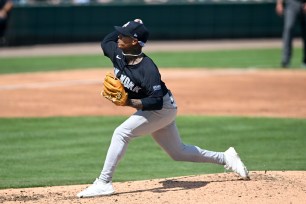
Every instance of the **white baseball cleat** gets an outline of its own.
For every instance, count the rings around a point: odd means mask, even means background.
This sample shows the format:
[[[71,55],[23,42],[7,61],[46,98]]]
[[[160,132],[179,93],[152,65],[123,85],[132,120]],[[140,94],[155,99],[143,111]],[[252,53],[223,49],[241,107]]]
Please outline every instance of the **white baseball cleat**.
[[[224,152],[225,159],[225,163],[224,167],[228,170],[231,170],[235,172],[241,176],[241,177],[245,179],[249,179],[248,171],[246,167],[241,160],[238,154],[233,147],[230,147],[229,149]]]
[[[81,198],[90,197],[101,196],[110,195],[114,193],[115,192],[112,185],[112,182],[105,183],[107,182],[100,180],[97,178],[94,182],[94,183],[84,190],[77,194],[77,197]]]

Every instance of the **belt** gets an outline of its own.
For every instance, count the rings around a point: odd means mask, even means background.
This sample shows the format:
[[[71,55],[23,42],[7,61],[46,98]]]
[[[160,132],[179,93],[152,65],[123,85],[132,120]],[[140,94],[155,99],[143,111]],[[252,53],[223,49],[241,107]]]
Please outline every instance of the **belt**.
[[[163,96],[163,97],[167,95],[168,94],[171,98],[172,94],[171,92],[168,88],[168,90]]]

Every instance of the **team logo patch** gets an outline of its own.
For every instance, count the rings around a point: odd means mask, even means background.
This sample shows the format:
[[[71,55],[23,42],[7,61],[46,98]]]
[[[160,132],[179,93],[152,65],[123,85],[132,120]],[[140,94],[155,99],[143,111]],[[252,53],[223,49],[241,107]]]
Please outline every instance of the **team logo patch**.
[[[161,90],[161,85],[155,85],[154,87],[153,85],[153,90],[156,91]]]
[[[130,22],[128,22],[121,27],[127,27],[128,26]]]

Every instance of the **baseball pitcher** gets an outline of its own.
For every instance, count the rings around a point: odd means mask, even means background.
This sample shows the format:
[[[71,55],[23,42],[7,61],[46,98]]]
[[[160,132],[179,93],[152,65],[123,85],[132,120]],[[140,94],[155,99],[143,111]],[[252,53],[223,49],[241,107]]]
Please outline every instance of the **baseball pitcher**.
[[[106,75],[104,81],[104,86],[102,94],[105,98],[115,105],[120,106],[128,106],[136,109],[136,112],[132,115],[118,127],[114,131],[112,138],[100,176],[88,188],[77,194],[78,198],[108,195],[113,194],[112,178],[115,170],[120,160],[124,155],[129,143],[135,138],[143,135],[150,134],[153,138],[161,147],[173,160],[180,161],[208,163],[223,165],[228,169],[232,170],[237,173],[243,178],[248,178],[248,171],[233,147],[224,152],[217,152],[206,150],[196,146],[184,144],[181,139],[179,133],[175,120],[177,113],[177,107],[173,95],[162,80],[158,68],[151,58],[141,51],[147,41],[149,36],[149,32],[140,19],[128,22],[122,26],[115,26],[115,30],[106,36],[101,44],[104,55],[112,61],[114,68],[114,72]]]

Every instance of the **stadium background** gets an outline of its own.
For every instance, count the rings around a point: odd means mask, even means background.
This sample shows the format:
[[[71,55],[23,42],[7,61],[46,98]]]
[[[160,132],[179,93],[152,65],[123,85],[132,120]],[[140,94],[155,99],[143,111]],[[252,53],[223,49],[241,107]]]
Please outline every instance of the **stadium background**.
[[[12,12],[7,33],[7,39],[10,46],[21,45],[42,44],[51,43],[92,42],[101,40],[101,36],[105,36],[112,28],[113,25],[120,25],[125,23],[129,19],[142,18],[149,28],[151,32],[150,40],[211,39],[216,39],[225,38],[229,39],[246,38],[273,38],[281,36],[282,19],[276,15],[274,9],[275,5],[274,1],[268,0],[99,0],[95,1],[91,0],[78,0],[74,1],[60,0],[15,0],[15,6]]]
[[[22,0],[15,5],[7,34],[8,48],[0,49],[0,71],[5,74],[0,74],[0,164],[0,203],[142,203],[204,203],[299,203],[305,199],[305,153],[306,137],[305,70],[300,67],[300,49],[296,49],[293,69],[283,70],[279,67],[281,19],[275,15],[273,1],[181,1],[161,0],[161,4],[147,1],[112,1],[92,2],[26,1]],[[122,110],[100,98],[101,80],[110,65],[104,63],[98,41],[115,26],[140,16],[152,31],[152,40],[164,40],[158,44],[168,47],[180,44],[178,40],[195,40],[184,42],[187,47],[175,47],[176,57],[168,61],[158,61],[164,57],[170,58],[174,53],[164,52],[160,54],[153,52],[148,54],[156,59],[167,82],[173,91],[180,106],[178,124],[184,141],[219,150],[233,144],[241,154],[251,172],[251,181],[241,181],[232,173],[227,174],[218,166],[173,162],[147,137],[136,140],[129,146],[129,152],[121,163],[114,179],[114,184],[118,194],[114,196],[80,200],[75,197],[76,193],[85,188],[99,172],[113,130],[129,113],[118,117],[107,115],[105,109],[122,114]],[[243,47],[238,40],[243,38],[245,42],[253,38],[254,50],[251,46],[242,50],[229,49],[229,42],[237,47]],[[68,56],[61,51],[65,43],[75,43],[73,56]],[[94,42],[92,47],[81,52],[78,42]],[[278,38],[272,49],[258,49],[270,45],[270,38]],[[203,52],[208,43],[217,52]],[[183,108],[190,108],[189,112],[184,115]],[[190,52],[196,48],[201,48],[200,52]],[[179,83],[183,78],[188,86]],[[180,69],[173,69],[174,65],[180,65]],[[93,53],[97,56],[80,56]],[[5,53],[12,53],[15,57],[10,57]],[[182,67],[183,62],[190,67]],[[201,96],[205,97],[194,103]],[[43,188],[28,188],[39,186]],[[201,112],[199,106],[201,100]]]

